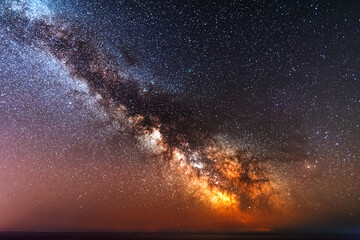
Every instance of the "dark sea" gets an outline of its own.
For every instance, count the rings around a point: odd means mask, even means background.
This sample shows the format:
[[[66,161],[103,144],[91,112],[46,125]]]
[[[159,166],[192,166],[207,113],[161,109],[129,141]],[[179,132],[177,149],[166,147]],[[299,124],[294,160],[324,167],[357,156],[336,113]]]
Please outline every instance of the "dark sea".
[[[246,240],[244,239],[257,240],[280,239],[284,240],[289,239],[295,239],[299,240],[304,239],[317,239],[321,240],[330,239],[330,240],[337,239],[360,240],[360,235],[329,235],[325,234],[313,235],[300,235],[269,233],[196,233],[109,233],[91,232],[93,233],[85,232],[44,232],[0,232],[0,239],[11,240],[25,239],[30,240],[104,240],[111,239],[109,240],[124,239],[142,239],[146,240],[161,239],[196,240],[215,239],[213,240],[228,239],[230,240],[235,239]]]

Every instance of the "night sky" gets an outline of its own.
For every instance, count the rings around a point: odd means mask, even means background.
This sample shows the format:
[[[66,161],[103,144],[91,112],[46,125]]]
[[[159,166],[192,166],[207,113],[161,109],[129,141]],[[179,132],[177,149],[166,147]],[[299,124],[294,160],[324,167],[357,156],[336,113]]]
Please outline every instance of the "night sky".
[[[162,1],[0,0],[0,230],[93,231],[262,231],[270,230],[344,232],[360,233],[360,1],[169,1]]]

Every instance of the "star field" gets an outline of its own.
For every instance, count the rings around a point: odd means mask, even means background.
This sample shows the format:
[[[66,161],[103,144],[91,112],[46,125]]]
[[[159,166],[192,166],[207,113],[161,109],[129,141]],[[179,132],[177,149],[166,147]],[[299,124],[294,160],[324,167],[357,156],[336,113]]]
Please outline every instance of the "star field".
[[[27,0],[5,0],[1,2],[0,39],[0,213],[0,230],[128,230],[151,231],[165,230],[186,231],[198,230],[221,231],[277,230],[282,229],[345,232],[358,232],[360,220],[359,162],[360,110],[360,4],[356,1],[333,2],[325,1],[134,1],[96,1],[91,3],[74,0],[51,1]]]

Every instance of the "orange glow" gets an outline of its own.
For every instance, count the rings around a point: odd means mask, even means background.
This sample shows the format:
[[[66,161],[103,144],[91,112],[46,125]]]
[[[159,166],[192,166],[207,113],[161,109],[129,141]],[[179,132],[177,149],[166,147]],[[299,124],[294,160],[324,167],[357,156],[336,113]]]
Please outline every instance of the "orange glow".
[[[208,146],[196,151],[187,148],[188,144],[183,142],[184,149],[174,147],[170,147],[160,130],[160,126],[149,128],[143,127],[141,123],[145,118],[140,115],[128,118],[127,122],[129,129],[135,129],[139,143],[148,151],[152,153],[153,157],[164,164],[164,169],[163,174],[171,179],[175,176],[184,186],[185,190],[188,195],[193,197],[214,213],[219,214],[243,225],[251,226],[257,229],[266,229],[270,228],[275,224],[266,224],[266,222],[271,222],[272,216],[279,216],[290,213],[289,207],[290,197],[281,190],[281,182],[276,181],[276,177],[267,172],[267,167],[260,161],[247,151],[242,151],[238,149],[220,141],[212,141]],[[126,108],[120,105],[116,113],[119,117],[126,116]],[[151,120],[156,123],[156,119]]]

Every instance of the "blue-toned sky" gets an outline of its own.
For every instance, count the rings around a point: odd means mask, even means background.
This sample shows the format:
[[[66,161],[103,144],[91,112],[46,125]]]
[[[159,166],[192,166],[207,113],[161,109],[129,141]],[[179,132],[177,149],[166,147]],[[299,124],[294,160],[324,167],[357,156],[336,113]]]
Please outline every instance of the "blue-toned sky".
[[[342,232],[358,232],[360,221],[359,161],[360,87],[360,4],[356,1],[300,1],[94,1],[90,3],[82,1],[1,0],[0,28],[0,230],[61,230],[220,231],[276,230],[283,229]]]

